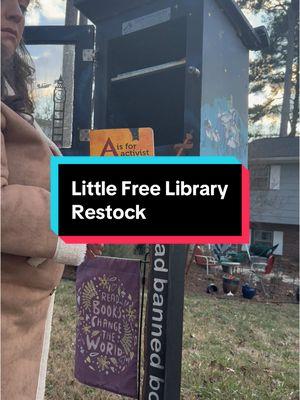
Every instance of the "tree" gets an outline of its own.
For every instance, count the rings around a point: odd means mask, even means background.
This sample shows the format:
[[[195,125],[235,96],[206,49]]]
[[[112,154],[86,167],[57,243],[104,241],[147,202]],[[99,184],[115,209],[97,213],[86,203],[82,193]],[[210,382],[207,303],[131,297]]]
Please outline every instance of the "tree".
[[[296,37],[299,38],[296,30],[299,26],[299,5],[298,0],[292,0],[287,11],[286,21],[287,29],[286,62],[286,66],[284,82],[284,92],[282,109],[281,113],[281,117],[280,136],[287,136],[288,127],[288,123],[290,116],[290,110],[291,98],[293,79],[293,75],[296,41]],[[299,51],[298,53],[298,61],[299,59]],[[295,65],[299,65],[299,61],[298,63]]]
[[[260,14],[267,25],[269,30],[271,43],[270,48],[257,53],[251,65],[250,77],[251,87],[250,85],[251,93],[264,94],[266,99],[263,103],[256,105],[250,109],[250,118],[253,123],[257,122],[266,115],[276,117],[280,117],[280,136],[287,136],[289,122],[290,124],[290,135],[296,135],[298,120],[299,122],[299,4],[298,0],[239,0],[239,5],[244,8],[256,14]]]

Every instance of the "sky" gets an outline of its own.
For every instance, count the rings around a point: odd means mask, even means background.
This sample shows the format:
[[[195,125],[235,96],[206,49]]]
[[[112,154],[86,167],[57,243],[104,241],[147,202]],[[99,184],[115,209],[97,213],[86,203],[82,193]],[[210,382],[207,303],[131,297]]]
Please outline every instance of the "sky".
[[[40,46],[36,45],[34,46],[27,46],[34,63],[36,71],[36,86],[34,91],[34,95],[36,104],[36,114],[38,117],[44,114],[51,115],[53,106],[52,98],[55,82],[60,76],[62,69],[63,46]],[[26,26],[35,25],[63,25],[64,23],[66,4],[64,0],[39,0],[40,2],[41,8],[30,8],[26,16]],[[44,84],[52,85],[42,89],[38,87]]]
[[[37,83],[53,83],[61,69],[62,57],[62,46],[28,46],[31,55],[36,67]],[[41,8],[31,7],[26,16],[26,26],[35,25],[64,25],[66,3],[65,0],[39,0]]]
[[[26,25],[63,25],[64,23],[65,12],[66,4],[65,0],[39,0],[41,7],[40,9],[31,7],[26,17]]]

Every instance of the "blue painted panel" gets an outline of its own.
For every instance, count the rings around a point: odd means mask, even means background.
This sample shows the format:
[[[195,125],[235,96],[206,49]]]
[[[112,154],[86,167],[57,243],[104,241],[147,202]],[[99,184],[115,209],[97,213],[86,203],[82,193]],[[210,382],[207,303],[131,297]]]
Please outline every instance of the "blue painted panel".
[[[212,104],[206,104],[202,106],[201,129],[201,155],[225,155],[237,157],[243,164],[247,164],[247,157],[248,135],[247,127],[242,119],[238,110],[234,108],[232,98],[224,98],[216,98]]]
[[[217,4],[215,0],[204,0],[204,26],[203,53],[202,74],[203,72],[202,87],[201,124],[200,133],[201,137],[200,150],[200,155],[234,155],[246,166],[248,159],[248,107],[249,53],[247,48],[242,43],[235,30]]]

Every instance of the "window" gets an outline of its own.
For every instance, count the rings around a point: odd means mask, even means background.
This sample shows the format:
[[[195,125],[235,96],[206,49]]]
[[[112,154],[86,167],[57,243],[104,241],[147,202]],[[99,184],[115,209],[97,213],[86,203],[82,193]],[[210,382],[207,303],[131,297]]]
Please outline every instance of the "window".
[[[31,55],[35,65],[36,75],[36,83],[33,94],[35,106],[35,112],[34,116],[44,133],[60,147],[66,148],[71,147],[72,141],[73,117],[74,86],[75,45],[31,45],[27,47]],[[54,91],[57,86],[60,77],[62,77],[62,81],[66,97],[63,103],[64,113],[54,113]],[[53,117],[61,115],[62,121],[56,119],[54,126],[58,128],[53,133]],[[59,103],[57,107],[62,107]],[[56,108],[57,112],[61,108]]]
[[[258,165],[256,166],[252,166],[250,170],[251,172],[251,190],[280,190],[280,183],[281,165]]]
[[[254,190],[267,190],[269,189],[270,175],[270,167],[267,165],[260,165],[258,166],[252,166],[250,172],[251,170],[251,189]]]
[[[259,245],[257,244],[263,245],[268,247],[272,247],[273,245],[273,233],[272,231],[254,230],[252,233],[252,244]]]
[[[270,169],[270,189],[273,190],[279,190],[280,188],[280,182],[281,166],[279,165],[272,165]]]

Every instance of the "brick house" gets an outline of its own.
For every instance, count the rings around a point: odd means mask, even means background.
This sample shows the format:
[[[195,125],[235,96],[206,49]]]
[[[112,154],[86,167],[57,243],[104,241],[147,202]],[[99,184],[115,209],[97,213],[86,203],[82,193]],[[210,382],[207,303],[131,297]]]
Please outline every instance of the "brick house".
[[[279,244],[275,254],[282,256],[297,264],[299,263],[299,137],[278,137],[276,138],[267,138],[255,140],[249,144],[249,165],[251,180],[251,244],[260,244],[272,245]]]

